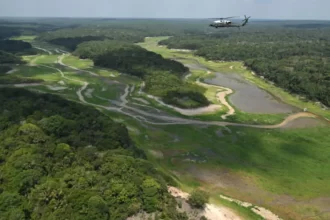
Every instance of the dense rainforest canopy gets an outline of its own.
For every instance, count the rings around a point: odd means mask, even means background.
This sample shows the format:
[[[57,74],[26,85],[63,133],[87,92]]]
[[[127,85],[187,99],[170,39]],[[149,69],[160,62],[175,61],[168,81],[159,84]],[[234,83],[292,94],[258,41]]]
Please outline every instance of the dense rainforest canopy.
[[[21,58],[10,53],[3,51],[0,50],[0,64],[19,64],[24,63]]]
[[[15,55],[11,53],[10,53],[0,50],[0,77],[2,76],[7,72],[11,70],[13,65],[19,64],[23,64],[24,62],[21,58],[21,57]]]
[[[95,41],[87,42],[80,44],[74,54],[78,56],[83,59],[88,58],[93,59],[95,65],[100,66],[106,67],[129,73],[137,76],[142,77],[146,72],[156,70],[163,71],[167,71],[174,75],[181,76],[190,70],[182,64],[173,60],[165,59],[160,55],[142,48],[139,46],[125,42],[107,40],[109,41]]]
[[[147,212],[156,212],[166,219],[187,219],[184,214],[177,213],[175,199],[168,194],[166,185],[170,179],[155,169],[150,163],[145,160],[144,152],[136,147],[130,138],[126,127],[122,124],[117,123],[93,108],[65,100],[55,95],[33,93],[23,89],[1,88],[0,93],[0,164],[0,219],[13,220],[24,219],[124,219],[143,210]]]
[[[45,32],[39,35],[38,40],[47,41],[59,45],[67,47],[70,50],[74,50],[77,45],[83,41],[102,40],[118,40],[133,43],[142,42],[145,37],[160,36],[173,36],[188,33],[201,33],[202,29],[199,28],[202,27],[200,20],[197,23],[185,20],[177,21],[174,22],[170,20],[159,20],[129,19],[125,20],[107,19],[98,19],[94,20],[90,20],[83,25],[72,28],[65,28],[50,32]],[[74,22],[79,24],[79,21]]]
[[[6,39],[14,36],[29,35],[36,35],[42,32],[48,31],[57,29],[55,28],[57,27],[51,24],[45,24],[44,25],[42,21],[36,22],[16,21],[9,21],[5,19],[0,19],[0,39]]]
[[[72,51],[76,49],[76,48],[80,43],[88,41],[103,40],[107,39],[110,40],[118,40],[133,43],[135,43],[143,41],[145,36],[148,36],[142,31],[121,28],[117,29],[110,28],[88,27],[80,27],[78,28],[70,28],[62,29],[55,31],[47,33],[40,34],[37,40],[47,41],[51,43],[63,46]]]
[[[26,54],[30,55],[37,54],[37,52],[33,49],[31,44],[30,43],[19,40],[0,40],[0,50],[16,54],[17,55],[22,55]]]

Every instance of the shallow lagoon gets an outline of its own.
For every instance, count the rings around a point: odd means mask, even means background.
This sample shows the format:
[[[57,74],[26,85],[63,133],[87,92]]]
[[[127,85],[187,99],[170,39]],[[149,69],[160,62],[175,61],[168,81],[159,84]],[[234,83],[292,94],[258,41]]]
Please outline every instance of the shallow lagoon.
[[[221,73],[215,73],[215,77],[210,79],[211,78],[205,79],[205,83],[217,85],[233,89],[235,94],[230,95],[229,99],[232,104],[239,109],[245,112],[254,113],[262,113],[266,114],[273,113],[289,113],[294,112],[298,110],[297,108],[287,104],[275,99],[272,95],[253,84],[244,79],[241,75],[233,73],[229,73],[225,74]]]

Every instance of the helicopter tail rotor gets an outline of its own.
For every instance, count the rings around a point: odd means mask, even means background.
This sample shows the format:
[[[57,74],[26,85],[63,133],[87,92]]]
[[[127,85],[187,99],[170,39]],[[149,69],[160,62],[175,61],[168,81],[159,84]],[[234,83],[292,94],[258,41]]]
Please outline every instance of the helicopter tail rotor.
[[[243,16],[246,18],[241,21],[248,21],[251,17],[252,16],[247,17],[246,15]]]
[[[242,26],[245,26],[248,22],[251,17],[252,16],[246,17],[246,15],[244,15],[245,19],[241,21],[243,22]]]

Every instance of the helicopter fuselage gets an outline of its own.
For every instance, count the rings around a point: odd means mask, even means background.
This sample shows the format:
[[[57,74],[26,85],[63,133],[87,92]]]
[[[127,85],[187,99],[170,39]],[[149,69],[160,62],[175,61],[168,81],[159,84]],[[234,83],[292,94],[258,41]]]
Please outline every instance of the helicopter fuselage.
[[[230,27],[232,26],[232,22],[228,20],[217,20],[215,21],[211,24],[209,25],[212,27],[218,28],[221,27]]]
[[[216,20],[208,26],[210,26],[215,28],[230,27],[235,27],[239,28],[245,26],[247,24],[250,17],[246,17],[246,16],[245,14],[245,19],[244,19],[242,24],[234,23],[233,23],[229,20],[226,19],[230,18],[232,17],[225,18],[221,18],[217,20]]]
[[[217,20],[215,21],[214,22],[214,23],[219,24],[231,24],[232,22],[228,20]]]

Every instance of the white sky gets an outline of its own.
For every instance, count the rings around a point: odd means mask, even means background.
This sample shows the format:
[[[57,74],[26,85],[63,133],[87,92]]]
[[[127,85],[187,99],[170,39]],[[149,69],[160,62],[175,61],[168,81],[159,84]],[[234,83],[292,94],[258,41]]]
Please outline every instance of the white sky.
[[[220,17],[249,15],[253,18],[278,19],[319,19],[330,20],[330,0],[225,0],[131,0],[0,0],[0,16],[31,17],[133,17],[156,18],[199,18]]]

